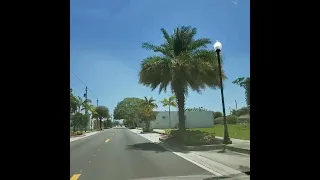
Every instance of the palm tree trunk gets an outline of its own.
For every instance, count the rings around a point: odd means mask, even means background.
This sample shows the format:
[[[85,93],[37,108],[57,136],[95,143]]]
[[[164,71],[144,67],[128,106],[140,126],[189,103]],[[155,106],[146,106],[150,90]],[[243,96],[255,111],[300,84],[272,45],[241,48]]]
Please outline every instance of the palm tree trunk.
[[[184,131],[186,130],[185,125],[185,116],[184,111],[185,113],[184,105],[185,107],[185,100],[184,91],[178,91],[177,93],[176,91],[177,103],[178,107],[179,123],[179,130]]]
[[[170,104],[169,106],[169,127],[171,130],[171,121],[170,108]]]
[[[102,121],[100,117],[99,122],[100,126],[100,130],[102,130]]]
[[[149,130],[150,128],[150,121],[146,121],[145,123],[146,125],[146,129]]]

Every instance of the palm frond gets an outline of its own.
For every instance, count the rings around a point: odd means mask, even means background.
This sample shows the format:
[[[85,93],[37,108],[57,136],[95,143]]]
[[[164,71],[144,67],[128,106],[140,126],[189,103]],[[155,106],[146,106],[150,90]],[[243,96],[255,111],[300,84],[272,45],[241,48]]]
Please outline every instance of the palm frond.
[[[156,89],[159,85],[160,87],[159,94],[162,90],[166,91],[166,88],[169,84],[171,80],[171,74],[170,69],[171,63],[170,59],[158,56],[152,56],[154,57],[149,57],[142,61],[141,65],[141,69],[139,73],[139,83],[152,88],[152,90]]]

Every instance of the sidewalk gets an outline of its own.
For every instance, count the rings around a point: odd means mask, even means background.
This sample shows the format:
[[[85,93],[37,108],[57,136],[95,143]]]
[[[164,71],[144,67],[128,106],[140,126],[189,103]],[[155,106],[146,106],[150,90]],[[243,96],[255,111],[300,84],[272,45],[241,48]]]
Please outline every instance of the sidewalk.
[[[219,176],[222,175],[238,174],[242,172],[246,172],[250,171],[250,155],[242,154],[229,151],[224,151],[226,152],[220,153],[222,152],[217,150],[205,151],[187,151],[171,146],[167,143],[160,141],[161,134],[157,133],[152,133],[140,134],[141,130],[135,129],[131,129],[131,131],[149,140],[150,141],[159,145],[179,156]],[[155,130],[161,133],[164,131]]]
[[[70,142],[81,139],[87,137],[91,136],[92,135],[96,134],[100,132],[104,132],[102,131],[93,131],[95,132],[90,132],[85,134],[84,136],[70,137]]]
[[[241,153],[250,154],[250,140],[244,140],[231,138],[232,144],[227,145],[226,147],[228,150],[237,152]],[[187,150],[195,151],[210,150],[220,150],[224,148],[224,146],[222,145],[205,145],[201,146],[185,146],[184,148]],[[165,134],[165,131],[161,129],[154,129],[153,131],[160,134]],[[217,136],[215,137],[222,140],[224,138],[222,137]]]

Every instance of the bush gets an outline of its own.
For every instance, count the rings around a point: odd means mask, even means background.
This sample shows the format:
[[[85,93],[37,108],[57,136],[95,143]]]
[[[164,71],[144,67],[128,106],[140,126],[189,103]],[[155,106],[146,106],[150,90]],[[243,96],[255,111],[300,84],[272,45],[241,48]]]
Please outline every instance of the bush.
[[[238,120],[238,117],[234,115],[231,115],[227,116],[227,123],[230,124],[237,124]]]
[[[214,124],[223,124],[224,122],[223,121],[223,117],[219,117],[219,118],[214,119]]]
[[[171,131],[174,129],[165,129],[164,132],[165,130],[165,134],[171,134]]]
[[[223,114],[222,113],[217,111],[218,112],[214,112],[214,118],[218,118],[223,116]]]
[[[247,124],[245,123],[250,123],[250,118],[238,118],[238,123],[242,123]]]
[[[143,128],[143,132],[152,132],[153,130],[149,128]]]
[[[76,132],[72,132],[69,134],[74,136],[75,135],[83,135],[83,132],[81,131],[77,131]]]
[[[215,135],[210,133],[204,132],[197,130],[188,130],[184,131],[176,130],[171,130],[166,132],[170,133],[169,134],[169,138],[174,141],[184,145],[190,146],[201,145],[207,145],[216,143]]]

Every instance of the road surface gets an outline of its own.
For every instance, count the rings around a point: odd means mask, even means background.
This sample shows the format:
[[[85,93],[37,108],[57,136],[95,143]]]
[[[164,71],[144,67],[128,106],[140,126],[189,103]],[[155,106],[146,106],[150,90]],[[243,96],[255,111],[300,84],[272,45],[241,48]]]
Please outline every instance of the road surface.
[[[127,129],[108,129],[103,132],[78,140],[74,141],[70,143],[70,180],[129,180],[133,179],[157,177],[174,176],[201,175],[214,175],[209,172],[161,147],[134,133]]]

